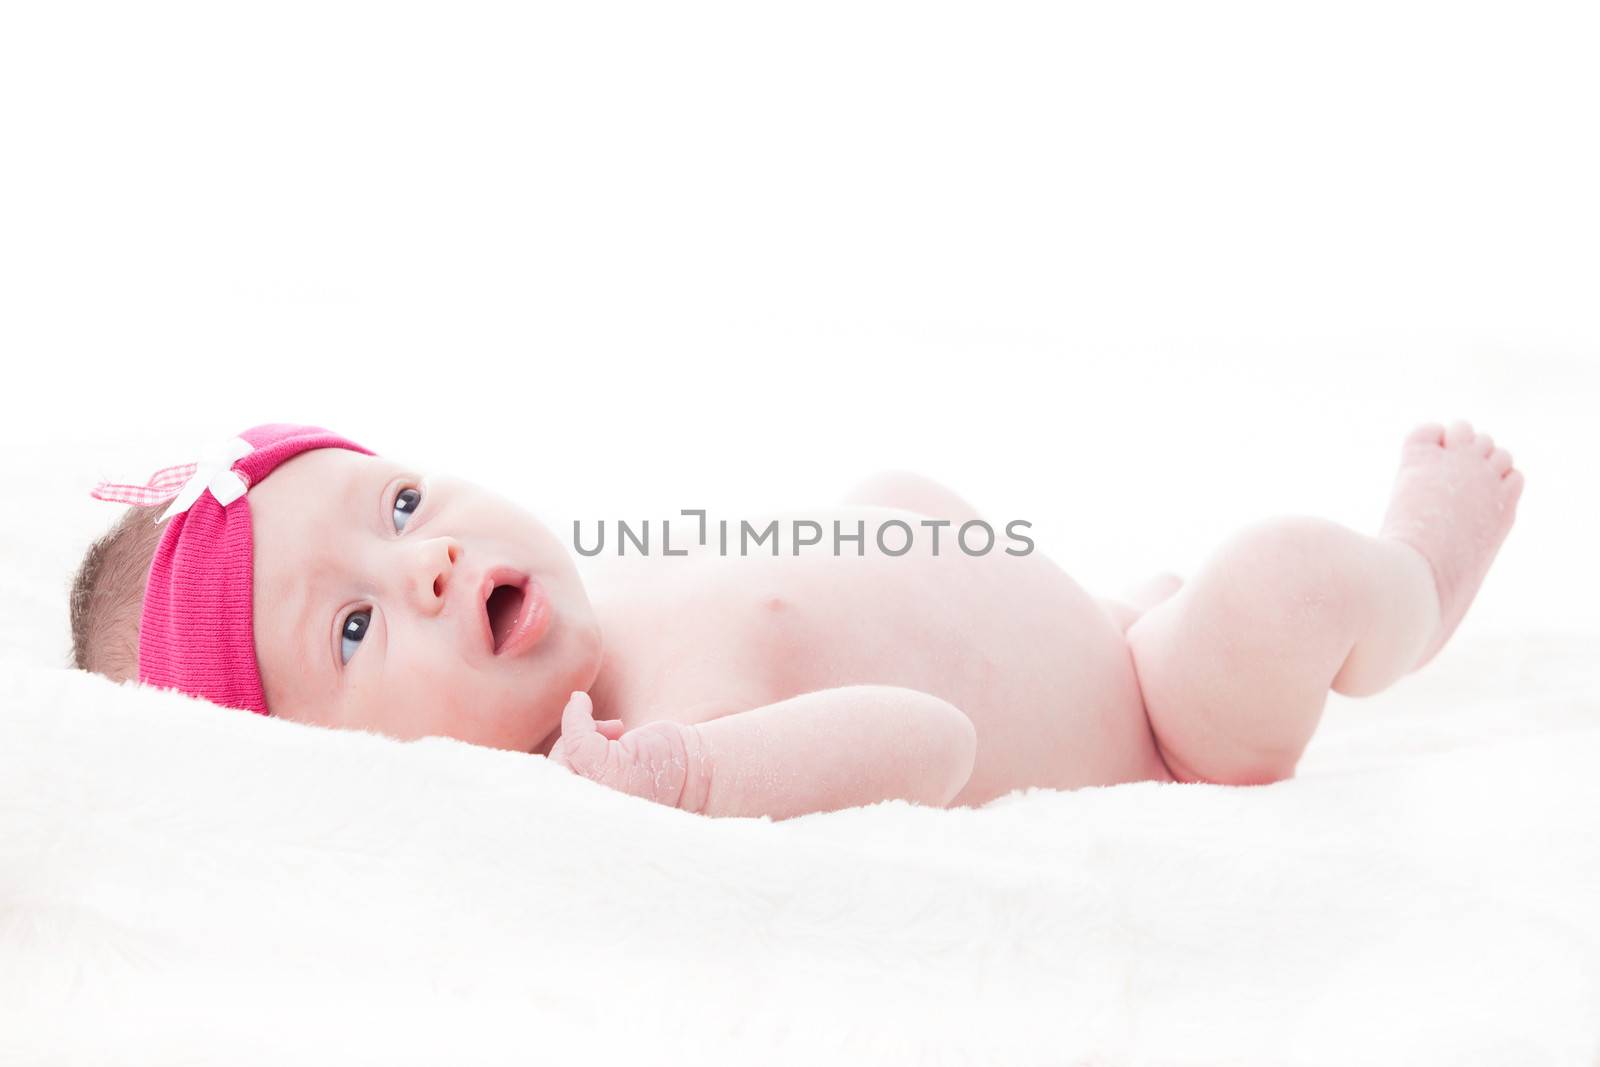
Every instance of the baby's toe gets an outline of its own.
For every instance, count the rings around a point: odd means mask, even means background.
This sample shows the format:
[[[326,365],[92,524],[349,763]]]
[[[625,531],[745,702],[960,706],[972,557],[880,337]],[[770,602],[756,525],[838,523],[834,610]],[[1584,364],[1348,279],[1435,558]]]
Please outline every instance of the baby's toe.
[[[1445,433],[1445,428],[1442,424],[1435,422],[1430,422],[1419,425],[1410,432],[1405,439],[1407,444],[1421,444],[1442,445]]]
[[[1502,447],[1495,447],[1488,458],[1489,465],[1496,474],[1503,475],[1512,468],[1512,455]]]
[[[1474,432],[1470,423],[1465,420],[1456,420],[1446,428],[1443,442],[1446,447],[1459,447],[1474,440]]]
[[[1486,457],[1490,455],[1495,446],[1492,436],[1487,433],[1480,432],[1476,436],[1473,447],[1479,455]]]

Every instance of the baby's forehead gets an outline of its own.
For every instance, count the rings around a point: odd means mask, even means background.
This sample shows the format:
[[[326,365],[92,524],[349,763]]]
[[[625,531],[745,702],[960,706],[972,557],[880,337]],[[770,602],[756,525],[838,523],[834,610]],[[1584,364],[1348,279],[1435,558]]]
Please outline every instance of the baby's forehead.
[[[408,469],[391,459],[333,448],[313,450],[289,460],[249,492],[257,575],[269,576],[283,568],[303,573],[305,568],[322,566],[330,554],[336,554],[343,534],[360,524],[375,522],[380,510],[379,499],[388,483]]]
[[[258,510],[275,520],[303,515],[310,506],[336,507],[349,501],[349,495],[404,470],[402,466],[392,459],[338,448],[325,448],[309,451],[286,462],[250,491],[252,510]]]

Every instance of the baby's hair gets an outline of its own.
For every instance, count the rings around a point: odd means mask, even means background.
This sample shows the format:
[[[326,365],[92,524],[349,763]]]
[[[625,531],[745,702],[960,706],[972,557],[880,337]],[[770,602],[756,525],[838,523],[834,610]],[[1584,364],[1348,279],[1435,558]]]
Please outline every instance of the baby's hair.
[[[70,596],[70,614],[75,666],[120,682],[137,677],[140,621],[147,575],[163,528],[156,523],[160,508],[130,507],[117,523],[88,549],[74,581]]]

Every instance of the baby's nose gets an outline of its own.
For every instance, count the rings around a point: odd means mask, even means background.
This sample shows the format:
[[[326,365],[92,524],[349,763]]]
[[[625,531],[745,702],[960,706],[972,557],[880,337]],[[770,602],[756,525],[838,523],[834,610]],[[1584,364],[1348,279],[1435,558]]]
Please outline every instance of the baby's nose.
[[[439,537],[415,545],[416,560],[412,569],[411,595],[419,609],[431,613],[442,609],[446,602],[447,592],[453,579],[456,565],[462,554],[461,546],[451,538]]]

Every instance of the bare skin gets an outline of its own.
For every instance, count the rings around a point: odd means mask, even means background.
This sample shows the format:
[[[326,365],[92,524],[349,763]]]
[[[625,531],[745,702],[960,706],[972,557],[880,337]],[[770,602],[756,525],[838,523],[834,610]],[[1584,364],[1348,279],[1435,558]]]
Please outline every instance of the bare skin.
[[[342,477],[340,501],[422,482],[388,461],[330,449],[297,457],[254,489],[258,653],[275,715],[408,737],[436,733],[539,754],[610,787],[705,814],[789,816],[894,798],[935,805],[979,804],[1024,786],[1071,788],[1155,779],[1255,785],[1291,776],[1330,692],[1371,695],[1429,660],[1454,631],[1511,526],[1523,483],[1508,454],[1465,423],[1422,426],[1406,438],[1388,515],[1376,537],[1315,518],[1280,518],[1251,525],[1219,548],[1186,585],[1165,574],[1115,600],[1094,598],[1041,554],[969,556],[918,538],[906,556],[884,557],[868,539],[863,556],[813,552],[724,557],[708,549],[612,560],[580,583],[566,548],[520,509],[464,483],[431,478],[403,531],[352,531],[327,487]],[[548,632],[512,657],[482,646],[482,575],[510,563],[550,588]],[[914,475],[885,475],[859,486],[838,508],[803,515],[822,524],[977,517],[956,495]],[[306,574],[323,575],[325,614],[367,605],[382,646],[308,672],[298,623],[284,613]]]

